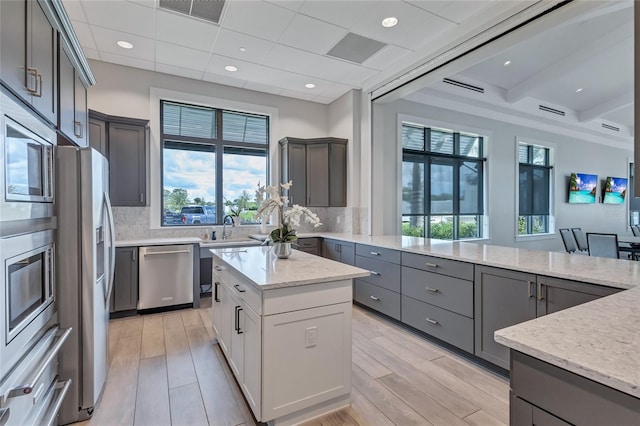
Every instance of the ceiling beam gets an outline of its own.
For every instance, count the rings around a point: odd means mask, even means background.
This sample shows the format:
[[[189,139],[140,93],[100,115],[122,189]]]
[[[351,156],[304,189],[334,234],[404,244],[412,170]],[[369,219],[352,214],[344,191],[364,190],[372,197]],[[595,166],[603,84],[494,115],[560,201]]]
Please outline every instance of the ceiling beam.
[[[632,37],[633,33],[633,22],[630,22],[600,38],[591,42],[585,42],[585,47],[555,62],[551,65],[522,82],[507,91],[505,100],[509,103],[514,103],[529,95],[532,90],[559,76],[564,74],[578,67],[626,39]]]
[[[634,104],[633,92],[629,92],[621,96],[617,97],[588,109],[584,110],[578,112],[578,121],[583,122],[590,121],[596,118],[629,106]]]

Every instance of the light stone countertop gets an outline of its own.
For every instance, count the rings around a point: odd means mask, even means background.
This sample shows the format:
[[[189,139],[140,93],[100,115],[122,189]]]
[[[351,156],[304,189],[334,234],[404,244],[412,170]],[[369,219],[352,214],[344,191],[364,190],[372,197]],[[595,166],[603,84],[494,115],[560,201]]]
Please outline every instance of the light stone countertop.
[[[165,238],[145,238],[126,240],[116,240],[115,245],[117,247],[151,246],[156,245],[169,245],[190,244],[194,244],[199,243],[203,241],[200,237],[167,237]]]
[[[278,259],[272,252],[272,246],[261,246],[230,249],[210,249],[211,253],[231,268],[237,271],[253,283],[258,289],[263,290],[296,286],[364,277],[370,275],[369,271],[296,250],[292,254],[288,259]]]
[[[640,399],[640,287],[609,296],[503,329],[495,332],[495,341],[536,358],[636,397]]]

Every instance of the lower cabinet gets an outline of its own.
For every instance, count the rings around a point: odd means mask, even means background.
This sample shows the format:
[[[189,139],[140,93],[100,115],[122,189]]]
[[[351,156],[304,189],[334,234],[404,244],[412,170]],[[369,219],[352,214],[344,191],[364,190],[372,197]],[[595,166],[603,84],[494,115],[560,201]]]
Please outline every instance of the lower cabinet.
[[[400,294],[396,292],[374,285],[360,279],[354,280],[355,287],[354,296],[354,300],[359,303],[397,320],[401,320],[401,305]]]
[[[483,266],[476,268],[475,293],[475,355],[509,370],[509,348],[494,341],[494,331],[564,309],[584,303],[618,292],[618,289],[525,273]]]
[[[322,256],[328,259],[351,265],[355,265],[355,244],[338,240],[324,239],[322,245]]]
[[[510,424],[521,426],[569,426],[570,424],[557,417],[550,414],[543,410],[512,394],[510,396]]]
[[[301,238],[296,241],[297,246],[296,249],[301,251],[319,256],[321,253],[321,245],[319,242],[319,238]]]
[[[115,272],[114,281],[111,299],[110,308],[111,313],[130,311],[137,311],[138,293],[138,247],[116,247]]]

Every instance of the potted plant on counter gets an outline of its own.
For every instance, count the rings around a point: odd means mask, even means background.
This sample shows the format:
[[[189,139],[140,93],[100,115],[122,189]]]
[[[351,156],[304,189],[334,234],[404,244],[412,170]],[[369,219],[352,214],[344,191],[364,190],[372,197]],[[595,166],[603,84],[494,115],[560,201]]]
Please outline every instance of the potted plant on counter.
[[[301,219],[317,227],[322,225],[317,215],[307,208],[299,205],[295,204],[287,208],[289,201],[288,197],[282,194],[282,190],[289,190],[293,184],[291,180],[287,183],[274,186],[258,186],[256,193],[256,197],[259,207],[255,215],[256,219],[261,218],[264,220],[275,211],[277,211],[279,226],[269,234],[269,238],[273,245],[273,251],[279,259],[287,258],[291,255],[292,249],[291,245],[297,238],[295,227],[299,227]]]

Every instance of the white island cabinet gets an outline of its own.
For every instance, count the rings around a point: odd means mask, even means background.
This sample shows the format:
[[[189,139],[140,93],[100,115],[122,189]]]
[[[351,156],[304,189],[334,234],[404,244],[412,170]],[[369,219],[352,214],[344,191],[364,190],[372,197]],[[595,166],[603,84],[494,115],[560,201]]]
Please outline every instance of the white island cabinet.
[[[257,420],[275,425],[294,424],[349,405],[351,386],[351,327],[352,279],[369,275],[368,271],[295,250],[289,259],[278,259],[271,252],[269,247],[249,247],[237,249],[213,249],[214,296],[212,311],[212,320],[219,344]]]

